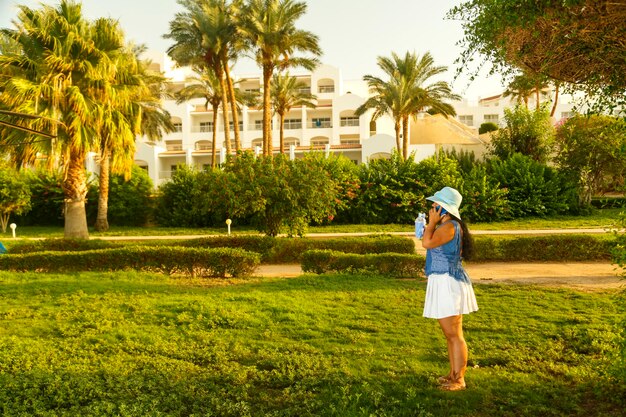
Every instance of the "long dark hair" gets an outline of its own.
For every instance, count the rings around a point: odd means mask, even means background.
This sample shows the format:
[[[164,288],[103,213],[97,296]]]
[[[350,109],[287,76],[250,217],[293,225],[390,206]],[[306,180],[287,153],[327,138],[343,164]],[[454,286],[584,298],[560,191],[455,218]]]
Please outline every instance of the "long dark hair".
[[[462,230],[462,256],[464,260],[472,260],[474,253],[474,241],[472,237],[466,224],[460,219],[456,217],[449,213],[448,213],[452,218],[454,220],[459,223]]]

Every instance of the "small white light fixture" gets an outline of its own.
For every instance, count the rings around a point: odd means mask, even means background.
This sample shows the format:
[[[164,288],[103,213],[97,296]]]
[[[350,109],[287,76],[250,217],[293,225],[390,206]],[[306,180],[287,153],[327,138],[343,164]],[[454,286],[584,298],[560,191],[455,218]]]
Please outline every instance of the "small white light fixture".
[[[11,228],[12,232],[13,239],[14,238],[16,238],[16,231],[17,225],[14,223],[12,223],[8,226]]]
[[[231,227],[232,221],[231,219],[227,219],[225,223],[227,224],[228,231],[228,235],[232,234],[231,233]]]

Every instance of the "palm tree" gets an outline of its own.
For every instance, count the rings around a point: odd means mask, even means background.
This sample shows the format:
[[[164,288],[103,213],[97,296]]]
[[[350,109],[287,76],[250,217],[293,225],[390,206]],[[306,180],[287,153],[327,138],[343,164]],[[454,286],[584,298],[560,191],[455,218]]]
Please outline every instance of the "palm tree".
[[[103,51],[108,47],[96,34],[94,26],[83,18],[80,4],[62,0],[58,7],[43,6],[37,11],[21,5],[18,17],[18,28],[14,30],[5,29],[4,34],[13,40],[19,47],[19,52],[10,51],[0,56],[0,73],[11,73],[11,78],[1,78],[3,91],[2,102],[9,110],[44,117],[25,121],[26,127],[51,133],[54,139],[43,139],[28,132],[13,129],[5,132],[2,139],[7,144],[12,145],[11,160],[18,165],[31,165],[37,163],[41,156],[46,154],[49,168],[59,164],[64,170],[63,188],[65,196],[65,238],[88,238],[85,208],[87,186],[84,165],[87,152],[96,148],[93,138],[97,137],[97,104],[88,87],[99,78],[103,81],[111,70],[110,62]]]
[[[205,70],[199,77],[192,77],[187,80],[190,84],[188,84],[176,94],[177,103],[180,104],[188,101],[192,99],[201,98],[205,100],[205,107],[207,108],[211,105],[213,116],[212,143],[212,158],[211,167],[216,168],[216,154],[217,132],[216,125],[218,117],[218,113],[219,107],[222,101],[221,84],[216,75],[211,71]],[[198,68],[197,72],[201,71]]]
[[[355,110],[355,115],[360,116],[364,114],[369,110],[374,110],[370,120],[375,121],[382,116],[389,114],[394,121],[394,127],[396,143],[396,148],[399,154],[401,147],[401,126],[402,116],[401,114],[402,92],[400,87],[394,83],[388,83],[377,77],[367,75],[363,77],[367,83],[369,88],[370,96],[364,103]]]
[[[100,231],[108,231],[108,199],[110,174],[123,174],[128,181],[134,164],[135,142],[137,135],[145,134],[151,139],[161,138],[163,131],[173,131],[170,114],[162,109],[160,100],[165,94],[165,78],[148,70],[148,64],[140,61],[138,56],[144,49],[128,46],[122,51],[116,50],[110,57],[113,61],[115,69],[107,83],[97,83],[96,95],[99,99],[98,109],[101,113],[98,131],[99,135],[99,147],[100,173],[98,207],[95,230]],[[109,20],[103,20],[99,32],[101,36],[109,31],[123,40],[123,35],[117,28],[108,26],[118,24]]]
[[[510,97],[514,100],[519,104],[524,103],[525,107],[528,108],[529,99],[535,91],[535,83],[528,77],[521,74],[514,77],[514,78],[509,84],[507,88],[502,95],[505,97]]]
[[[212,70],[221,84],[225,144],[227,154],[231,154],[231,149],[229,113],[228,109],[229,101],[229,93],[234,98],[234,93],[229,87],[231,83],[229,61],[236,57],[235,50],[237,31],[234,21],[235,8],[228,5],[225,0],[178,0],[179,4],[186,8],[185,12],[177,13],[170,23],[170,32],[163,37],[171,39],[175,42],[166,52],[180,65],[188,65],[205,70]],[[240,147],[237,110],[233,110],[234,125],[237,139],[236,147]]]
[[[258,64],[262,69],[263,79],[263,155],[270,155],[272,139],[271,134],[271,82],[275,69],[284,70],[293,67],[302,67],[312,71],[318,63],[317,58],[301,57],[293,55],[298,52],[309,52],[316,56],[322,55],[318,42],[318,37],[310,32],[302,30],[296,28],[296,21],[306,13],[307,3],[290,0],[249,0],[242,8],[239,18],[239,27],[248,47],[252,52]]]
[[[272,80],[271,89],[271,96],[273,111],[279,115],[280,142],[280,153],[284,153],[284,125],[285,115],[294,107],[299,106],[316,107],[314,101],[317,97],[311,94],[307,89],[307,85],[303,81],[298,81],[296,77],[292,77],[288,73],[285,75],[275,74]]]

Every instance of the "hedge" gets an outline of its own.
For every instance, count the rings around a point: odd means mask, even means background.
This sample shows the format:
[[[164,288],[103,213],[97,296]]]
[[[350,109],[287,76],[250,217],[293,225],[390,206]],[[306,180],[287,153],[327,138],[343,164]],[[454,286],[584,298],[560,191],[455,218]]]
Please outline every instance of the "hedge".
[[[317,238],[275,238],[264,236],[241,236],[197,238],[181,244],[186,247],[234,247],[260,253],[262,262],[268,264],[300,263],[303,252],[310,250],[332,250],[349,253],[366,254],[389,253],[387,252],[410,254],[415,254],[415,245],[411,238],[386,235],[372,235],[359,237]]]
[[[193,276],[222,277],[229,275],[235,277],[242,277],[249,276],[256,268],[261,260],[259,254],[239,249],[227,248],[205,249],[199,248],[130,246],[123,248],[93,250],[74,252],[55,252],[51,251],[20,254],[8,254],[0,256],[0,270],[21,271],[64,272],[93,271],[113,271],[129,269],[172,274],[181,274]]]
[[[414,254],[385,253],[375,254],[348,254],[341,252],[330,250],[309,250],[302,254],[301,268],[305,272],[310,272],[318,274],[329,272],[340,272],[355,273],[370,272],[398,277],[424,278],[425,257]]]
[[[8,252],[12,254],[20,254],[47,251],[58,251],[69,252],[93,250],[118,248],[122,245],[113,242],[99,239],[69,239],[59,238],[57,239],[51,238],[41,240],[23,241],[12,244]]]
[[[510,238],[506,237],[497,237],[475,236],[475,254],[471,262],[529,262],[546,261],[557,262],[580,261],[592,262],[597,261],[610,261],[612,248],[616,245],[615,240],[608,236],[576,235],[527,236]]]

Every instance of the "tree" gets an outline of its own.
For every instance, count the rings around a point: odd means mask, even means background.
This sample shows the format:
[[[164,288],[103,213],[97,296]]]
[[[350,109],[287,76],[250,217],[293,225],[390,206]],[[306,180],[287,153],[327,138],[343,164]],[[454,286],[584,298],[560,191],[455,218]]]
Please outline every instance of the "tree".
[[[516,2],[505,0],[469,0],[450,10],[449,17],[463,21],[464,36],[460,43],[463,52],[459,60],[461,72],[479,54],[494,65],[493,71],[514,72],[519,69],[528,70],[548,77],[553,80],[583,88],[591,95],[598,95],[613,103],[623,104],[626,87],[626,45],[623,41],[626,22],[626,7],[623,2],[604,0],[585,0]]]
[[[8,223],[10,214],[20,215],[26,212],[30,209],[30,201],[31,195],[29,187],[25,179],[14,170],[0,164],[0,226],[5,234]]]
[[[2,98],[3,104],[13,111],[43,117],[24,121],[24,126],[41,131],[49,131],[55,138],[47,139],[16,129],[4,129],[3,142],[11,146],[11,161],[17,165],[32,165],[37,163],[41,155],[46,155],[47,167],[53,168],[60,164],[64,171],[63,187],[65,196],[65,238],[88,238],[85,208],[85,199],[87,188],[84,166],[87,153],[97,147],[94,142],[98,121],[97,102],[89,86],[98,81],[103,82],[113,69],[105,52],[109,47],[107,38],[99,36],[95,25],[85,20],[79,4],[63,0],[56,9],[49,6],[43,6],[38,11],[20,5],[17,30],[4,29],[4,34],[14,40],[20,51],[0,55],[0,72],[10,73],[12,77],[2,78],[0,82],[4,91]]]
[[[562,169],[571,174],[578,184],[579,190],[579,199],[581,204],[588,205],[593,197],[611,177],[623,178],[626,171],[626,122],[622,119],[598,115],[592,115],[586,116],[578,115],[569,119],[557,129],[556,140],[556,155],[555,160]]]
[[[543,163],[547,162],[553,142],[555,130],[551,122],[550,117],[545,107],[538,110],[531,110],[519,105],[512,109],[504,109],[506,126],[498,130],[492,137],[490,153],[504,160],[510,157],[515,153],[520,153],[531,158],[536,161]]]
[[[263,84],[263,155],[270,155],[272,143],[271,130],[271,82],[275,69],[284,70],[294,67],[302,67],[312,71],[318,64],[317,56],[321,55],[321,50],[318,44],[318,37],[310,32],[298,29],[295,22],[306,13],[307,3],[290,0],[249,0],[243,7],[239,16],[239,28],[245,41],[252,52],[258,65],[262,68]],[[299,52],[310,52],[314,57],[301,57],[294,55]]]
[[[317,107],[313,100],[316,100],[316,96],[304,90],[307,86],[304,82],[298,81],[296,77],[292,77],[287,73],[286,75],[276,74],[274,75],[271,86],[271,93],[272,105],[275,113],[279,114],[280,144],[280,153],[284,153],[284,125],[285,115],[294,107],[298,106]]]
[[[218,116],[218,112],[219,106],[222,101],[221,84],[214,72],[209,70],[205,70],[200,76],[192,77],[187,80],[188,84],[176,94],[176,99],[178,104],[186,102],[192,99],[201,98],[205,99],[205,108],[211,106],[213,117],[212,142],[212,160],[211,164],[212,168],[216,168],[216,155],[217,131],[216,127]]]
[[[180,65],[187,65],[200,69],[202,74],[210,69],[220,82],[221,99],[223,111],[224,135],[227,154],[231,154],[232,147],[230,138],[229,103],[229,87],[231,83],[229,61],[236,57],[234,47],[235,37],[237,32],[234,20],[234,9],[228,5],[225,0],[178,0],[179,4],[184,7],[187,11],[178,13],[170,23],[170,32],[163,37],[171,39],[175,42],[167,51],[170,57]],[[232,111],[235,131],[238,139],[238,114],[233,102]],[[236,143],[236,147],[241,145]]]
[[[398,151],[402,150],[401,157],[408,158],[408,133],[409,117],[427,110],[446,115],[456,115],[454,108],[448,103],[444,103],[444,99],[460,99],[457,95],[453,94],[447,82],[440,81],[429,85],[424,85],[429,79],[446,71],[446,67],[440,66],[434,66],[434,60],[428,52],[420,57],[414,53],[407,52],[403,58],[393,52],[391,58],[383,57],[377,57],[378,65],[388,78],[384,79],[370,75],[366,75],[362,78],[367,82],[371,96],[368,100],[355,111],[355,115],[361,115],[370,109],[375,110],[371,120],[375,120],[386,112],[393,117]],[[400,139],[401,135],[403,140],[401,148]]]

